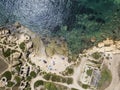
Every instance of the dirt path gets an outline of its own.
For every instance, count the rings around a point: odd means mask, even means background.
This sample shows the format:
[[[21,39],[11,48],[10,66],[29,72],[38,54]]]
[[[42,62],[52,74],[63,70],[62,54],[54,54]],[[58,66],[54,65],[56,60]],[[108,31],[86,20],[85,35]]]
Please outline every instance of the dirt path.
[[[75,86],[75,87],[80,89],[78,90],[84,90],[83,87],[82,89],[78,83],[79,79],[80,79],[80,75],[81,75],[83,68],[84,63],[85,65],[86,60],[84,59],[82,60],[81,61],[81,62],[79,66],[74,68],[74,72],[75,71],[73,75],[74,76],[72,76],[74,81],[73,82],[73,86]]]
[[[120,82],[118,74],[118,66],[120,62],[120,55],[119,54],[117,55],[113,55],[113,59],[110,60],[108,64],[111,63],[111,65],[109,65],[109,69],[111,70],[112,76],[112,81],[108,88],[104,89],[107,90],[120,90]]]

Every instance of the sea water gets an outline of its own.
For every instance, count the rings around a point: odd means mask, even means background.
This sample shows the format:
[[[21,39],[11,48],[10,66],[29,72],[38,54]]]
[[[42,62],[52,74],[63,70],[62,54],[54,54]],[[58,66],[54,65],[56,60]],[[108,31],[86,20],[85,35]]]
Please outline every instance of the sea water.
[[[45,32],[42,30],[52,30],[57,27],[63,24],[67,18],[69,14],[70,0],[0,0],[0,24],[2,25],[6,23],[10,23],[16,21],[17,21],[33,30],[37,32],[41,32],[39,33]]]

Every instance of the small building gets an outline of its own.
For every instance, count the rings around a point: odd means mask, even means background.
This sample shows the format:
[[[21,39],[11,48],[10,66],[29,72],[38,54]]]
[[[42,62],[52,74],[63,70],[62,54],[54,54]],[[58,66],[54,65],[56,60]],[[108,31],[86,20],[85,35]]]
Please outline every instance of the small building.
[[[0,81],[0,86],[3,87],[7,85],[8,83],[7,82],[7,78],[6,77],[2,77]]]
[[[97,88],[99,81],[101,77],[101,73],[99,69],[94,69],[93,72],[91,81],[90,86],[94,88]]]
[[[21,66],[20,71],[20,73],[21,77],[25,77],[29,75],[30,71],[30,67],[25,65],[23,66]]]
[[[89,61],[90,62],[86,62],[84,66],[83,71],[80,78],[80,82],[83,84],[89,85],[90,87],[94,89],[97,88],[99,81],[101,77],[101,73],[99,68],[98,67],[97,68],[95,64]]]
[[[24,90],[27,85],[27,82],[23,81],[22,80],[19,88],[19,90]]]

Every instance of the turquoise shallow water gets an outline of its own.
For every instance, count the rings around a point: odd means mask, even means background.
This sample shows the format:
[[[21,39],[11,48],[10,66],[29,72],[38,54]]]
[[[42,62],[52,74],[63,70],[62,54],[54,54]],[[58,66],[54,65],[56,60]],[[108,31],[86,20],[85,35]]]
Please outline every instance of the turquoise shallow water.
[[[88,48],[92,46],[97,44],[99,42],[108,37],[115,39],[120,39],[120,5],[118,1],[116,0],[74,0],[73,3],[74,6],[71,8],[72,12],[71,14],[72,20],[71,18],[68,24],[68,25],[62,27],[61,30],[56,33],[65,37],[67,42],[70,49],[73,53],[77,53],[81,51],[86,48]],[[92,42],[93,38],[96,41]]]

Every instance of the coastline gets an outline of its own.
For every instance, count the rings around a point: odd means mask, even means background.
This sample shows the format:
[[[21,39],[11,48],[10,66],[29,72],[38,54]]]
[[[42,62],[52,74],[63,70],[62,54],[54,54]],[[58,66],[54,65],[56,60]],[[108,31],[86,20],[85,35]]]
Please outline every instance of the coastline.
[[[108,84],[105,86],[101,84],[101,87],[98,88],[104,88],[106,90],[114,90],[112,89],[118,90],[119,86],[119,82],[118,77],[119,79],[118,73],[117,69],[118,63],[120,63],[119,59],[120,55],[120,41],[115,41],[111,39],[107,38],[107,39],[100,42],[97,45],[85,50],[81,53],[79,53],[79,57],[76,59],[69,62],[69,51],[67,47],[67,43],[63,39],[53,38],[38,36],[36,33],[32,32],[27,28],[23,26],[18,23],[14,23],[13,28],[17,31],[13,33],[7,28],[2,28],[1,33],[0,31],[1,37],[0,35],[1,40],[0,45],[1,45],[1,49],[5,58],[9,64],[9,69],[6,69],[9,71],[5,71],[3,74],[2,76],[5,75],[4,73],[13,73],[13,75],[11,75],[11,77],[9,81],[13,82],[15,79],[15,77],[19,77],[21,79],[19,88],[25,88],[20,84],[24,83],[26,85],[27,83],[31,86],[26,88],[31,88],[31,90],[33,90],[37,88],[39,89],[43,87],[36,87],[34,85],[39,79],[43,81],[41,82],[48,83],[52,83],[64,86],[70,89],[75,88],[79,90],[89,90],[93,90],[93,89],[97,90],[99,83],[104,76],[102,76],[102,75],[105,69],[108,74],[108,76],[107,80]],[[8,83],[8,82],[3,83],[3,81],[0,81],[1,82],[3,87],[9,84]],[[5,78],[9,79],[7,76],[5,76],[1,78],[1,80]],[[106,67],[108,68],[104,68],[104,64]],[[21,78],[23,78],[24,77],[23,81]],[[17,83],[16,81],[13,83]],[[10,86],[13,87],[15,86]]]

